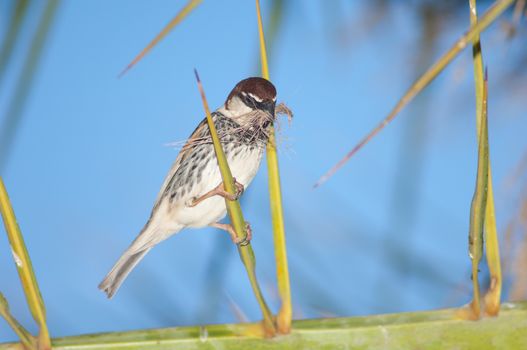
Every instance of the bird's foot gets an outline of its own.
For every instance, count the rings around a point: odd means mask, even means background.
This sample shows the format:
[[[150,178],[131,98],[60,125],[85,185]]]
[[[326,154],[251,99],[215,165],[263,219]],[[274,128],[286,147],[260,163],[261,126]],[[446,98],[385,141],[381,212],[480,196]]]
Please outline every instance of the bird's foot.
[[[245,189],[243,184],[237,182],[236,178],[233,177],[233,181],[236,188],[235,200],[239,199],[244,192]]]
[[[250,242],[252,238],[252,230],[250,225],[247,221],[245,224],[246,235],[245,238],[239,237],[238,237],[236,232],[234,228],[231,224],[227,224],[215,223],[210,225],[210,226],[221,229],[228,232],[233,242],[234,243],[241,246],[245,246],[250,243]]]
[[[193,198],[190,203],[185,204],[189,207],[194,207],[200,203],[204,200],[217,195],[221,196],[231,201],[234,201],[240,198],[244,191],[244,185],[237,182],[235,178],[233,178],[234,184],[236,189],[236,193],[232,194],[226,191],[222,181],[217,187],[201,196],[196,198]]]

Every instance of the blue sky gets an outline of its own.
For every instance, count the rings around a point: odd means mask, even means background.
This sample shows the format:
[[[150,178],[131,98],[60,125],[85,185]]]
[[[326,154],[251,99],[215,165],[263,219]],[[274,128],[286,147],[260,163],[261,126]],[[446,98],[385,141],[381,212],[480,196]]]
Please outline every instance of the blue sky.
[[[108,301],[96,286],[143,226],[162,182],[178,150],[165,144],[185,139],[204,116],[193,73],[198,68],[211,107],[219,107],[237,81],[258,73],[257,36],[254,5],[251,1],[205,1],[176,30],[121,80],[116,76],[182,6],[184,1],[111,1],[62,1],[28,101],[4,176],[46,303],[51,334],[57,336],[94,332],[238,321],[230,303],[235,303],[251,321],[260,318],[259,312],[234,246],[225,233],[210,229],[186,230],[155,248],[130,276],[114,299]],[[286,11],[285,20],[271,54],[271,77],[280,97],[296,114],[291,126],[283,119],[280,125],[280,160],[295,317],[346,316],[459,306],[470,299],[469,262],[467,252],[468,213],[475,182],[476,152],[471,56],[468,50],[383,132],[322,187],[313,191],[312,184],[386,114],[420,71],[420,23],[409,5],[394,5],[382,24],[367,30],[357,25],[370,13],[356,2],[341,5],[328,22],[321,2],[294,2]],[[497,25],[482,37],[490,75],[489,125],[498,222],[503,229],[516,208],[505,182],[525,150],[525,84],[507,84],[511,57],[521,49],[520,40],[504,41]],[[258,275],[272,308],[278,307],[265,165],[242,199],[245,216],[252,223]],[[18,320],[35,332],[2,228],[0,234],[0,287]],[[431,57],[436,59],[468,26],[468,13],[447,15]],[[14,334],[0,321],[0,341],[15,340]],[[17,75],[16,61],[9,70],[8,86]],[[16,52],[20,60],[26,55],[23,47]],[[418,134],[410,133],[414,125],[419,125]],[[10,94],[3,87],[2,102]],[[40,9],[33,4],[33,17]]]

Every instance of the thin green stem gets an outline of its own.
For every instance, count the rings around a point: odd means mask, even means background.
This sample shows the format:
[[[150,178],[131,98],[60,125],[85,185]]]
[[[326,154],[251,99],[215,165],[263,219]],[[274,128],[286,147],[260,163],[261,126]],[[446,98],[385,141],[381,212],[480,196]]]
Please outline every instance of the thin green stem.
[[[30,49],[24,60],[21,74],[14,89],[13,96],[9,104],[5,117],[0,125],[0,176],[2,173],[7,163],[10,149],[15,139],[22,118],[26,100],[31,90],[33,79],[38,68],[42,52],[47,41],[49,32],[55,17],[60,0],[49,0],[46,5],[35,32],[32,39]]]
[[[278,160],[276,148],[276,137],[274,128],[271,128],[269,134],[270,136],[266,148],[268,171],[270,201],[273,230],[274,245],[277,273],[278,289],[282,304],[277,317],[277,325],[280,333],[285,334],[290,332],[292,317],[292,307],[290,287],[290,282],[288,266],[282,200]],[[261,11],[259,0],[256,0],[256,8],[258,24],[262,77],[270,81],[267,56]]]
[[[253,250],[250,244],[244,245],[238,245],[239,254],[248,274],[251,285],[262,312],[265,332],[267,336],[272,336],[276,333],[272,314],[265,301],[257,280],[255,272],[255,259]],[[195,70],[196,77],[201,95],[215,151],[223,181],[225,190],[231,194],[235,194],[235,188],[232,174],[230,169],[214,124],[202,85],[197,72]],[[246,224],[238,199],[233,201],[225,199],[227,211],[238,238],[245,240],[247,235]]]
[[[488,315],[497,315],[499,311],[502,285],[501,268],[497,227],[495,218],[494,201],[492,180],[491,163],[489,158],[488,165],[488,178],[487,201],[485,217],[485,228],[484,232],[487,262],[489,268],[491,280],[490,287],[485,296],[485,310]],[[473,46],[474,78],[475,82],[476,108],[476,124],[477,135],[479,141],[481,130],[481,120],[480,116],[482,112],[483,102],[483,92],[485,83],[484,72],[483,54],[479,34],[472,40]],[[470,14],[470,22],[472,26],[478,23],[476,0],[469,0]]]
[[[13,48],[16,42],[20,32],[25,14],[28,7],[29,0],[18,0],[15,7],[13,16],[11,16],[7,31],[0,47],[0,82],[2,81],[4,74],[9,62],[10,58],[14,51]]]
[[[46,320],[46,313],[44,304],[33,269],[32,265],[22,234],[20,230],[3,181],[0,176],[0,209],[11,248],[17,269],[23,288],[29,308],[34,319],[40,327],[39,338],[39,346],[43,349],[49,349],[51,348]]]
[[[9,325],[18,336],[20,339],[22,344],[28,349],[34,349],[36,344],[35,340],[29,332],[14,318],[10,312],[8,303],[2,293],[0,293],[0,315],[6,320]]]
[[[175,27],[184,19],[188,16],[190,12],[202,2],[202,0],[189,0],[187,3],[177,14],[148,45],[127,65],[119,75],[118,77],[122,77],[132,68],[147,54]]]
[[[384,127],[390,123],[409,102],[436,78],[444,69],[449,64],[457,57],[460,52],[466,48],[468,44],[496,20],[497,17],[513,4],[515,0],[497,0],[486,12],[475,25],[471,26],[469,30],[455,42],[453,46],[444,54],[420,77],[411,86],[397,103],[386,117],[355,146],[334,166],[315,183],[314,188],[318,187],[330,178],[366,144],[381,131]]]
[[[476,319],[480,317],[480,297],[478,275],[478,270],[480,261],[483,255],[483,240],[485,220],[485,216],[487,205],[488,173],[489,166],[488,143],[487,101],[487,86],[485,81],[482,97],[481,120],[481,130],[478,145],[478,163],[476,183],[476,187],[471,205],[469,233],[469,254],[472,261],[472,276],[474,288],[474,298],[472,304]]]

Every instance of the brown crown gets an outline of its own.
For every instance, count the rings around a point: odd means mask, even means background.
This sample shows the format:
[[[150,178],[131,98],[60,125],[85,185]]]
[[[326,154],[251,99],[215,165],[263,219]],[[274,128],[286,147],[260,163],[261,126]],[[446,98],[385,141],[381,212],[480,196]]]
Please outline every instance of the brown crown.
[[[226,105],[233,96],[238,95],[242,92],[253,95],[259,98],[263,101],[273,101],[276,97],[276,90],[273,84],[269,81],[263,78],[257,77],[250,77],[239,82],[230,93],[226,101]]]

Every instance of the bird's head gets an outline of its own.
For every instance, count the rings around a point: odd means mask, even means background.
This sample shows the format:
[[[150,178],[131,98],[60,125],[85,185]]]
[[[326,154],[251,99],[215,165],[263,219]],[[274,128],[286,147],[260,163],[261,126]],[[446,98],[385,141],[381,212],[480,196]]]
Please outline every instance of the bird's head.
[[[275,115],[276,95],[276,90],[273,84],[269,81],[265,79],[257,77],[250,77],[239,82],[233,89],[228,96],[224,106],[227,115],[236,121],[243,127],[248,127],[248,124],[257,124],[257,126],[264,129],[273,123]]]

